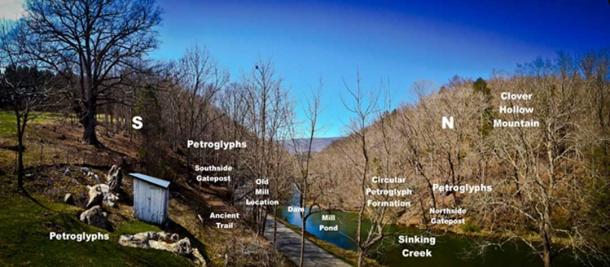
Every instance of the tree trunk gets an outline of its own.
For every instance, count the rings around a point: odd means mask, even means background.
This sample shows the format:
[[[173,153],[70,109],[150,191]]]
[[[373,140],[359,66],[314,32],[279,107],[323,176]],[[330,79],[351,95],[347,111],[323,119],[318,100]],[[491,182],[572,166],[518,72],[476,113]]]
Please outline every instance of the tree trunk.
[[[96,133],[96,128],[97,124],[96,117],[96,107],[97,103],[94,97],[90,97],[90,98],[86,103],[86,110],[84,115],[82,119],[82,124],[84,128],[83,141],[89,145],[93,145],[97,147],[101,146],[101,144],[97,138]]]
[[[551,267],[551,255],[552,251],[551,244],[551,238],[549,234],[548,224],[544,223],[543,230],[542,228],[543,234],[543,253],[542,258],[544,265],[544,267]]]
[[[273,243],[275,247],[277,247],[276,245],[277,227],[277,220],[278,210],[277,206],[274,206],[274,213],[273,217],[274,218],[273,231]]]
[[[262,213],[263,215],[261,219],[261,222],[260,235],[264,237],[265,232],[266,228],[266,218],[268,214],[268,211],[265,209]]]
[[[17,171],[18,175],[18,189],[22,191],[24,190],[23,184],[23,180],[25,175],[24,172],[23,155],[25,147],[24,148],[23,141],[23,132],[19,130],[18,137],[18,164],[17,162],[18,167]]]
[[[15,115],[17,120],[17,133],[18,145],[17,149],[18,153],[17,159],[18,191],[25,191],[23,185],[23,181],[25,174],[24,166],[23,161],[23,155],[25,148],[23,142],[23,138],[28,117],[27,112],[30,112],[26,110],[22,116],[18,111],[15,111]]]
[[[363,201],[358,213],[358,221],[357,226],[356,237],[358,248],[358,267],[364,266],[363,260],[364,256],[364,249],[362,237],[362,231],[364,216],[366,201],[366,181],[368,173],[369,161],[366,139],[366,137],[363,133],[361,136],[362,151],[364,158],[364,164],[362,176],[361,181],[361,192],[363,197]],[[364,127],[361,127],[362,131],[364,131]],[[364,119],[362,124],[364,126]]]
[[[362,241],[361,240],[361,232],[364,208],[364,203],[363,205],[360,209],[358,218],[356,234],[356,242],[358,246],[358,259],[357,266],[359,267],[363,266],[363,251],[361,245]]]
[[[422,213],[422,222],[426,227],[427,230],[428,228],[428,219],[426,215],[426,208],[425,208],[423,200],[421,196],[420,195],[419,200]]]
[[[543,253],[543,259],[544,267],[551,267],[551,262],[550,251],[547,251],[545,245],[545,249]]]
[[[302,267],[304,263],[304,254],[305,238],[305,234],[306,220],[304,216],[303,215],[305,214],[302,214],[301,218],[302,222],[301,232],[300,251],[300,255],[299,266]]]
[[[360,267],[364,266],[364,253],[361,248],[360,250],[359,248],[358,257],[358,262],[357,266]]]

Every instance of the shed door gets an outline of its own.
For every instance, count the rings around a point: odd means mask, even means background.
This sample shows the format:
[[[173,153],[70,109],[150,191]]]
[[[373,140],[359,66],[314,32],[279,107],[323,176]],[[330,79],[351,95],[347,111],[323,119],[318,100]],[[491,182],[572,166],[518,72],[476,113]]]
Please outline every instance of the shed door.
[[[167,195],[167,190],[142,181],[137,180],[134,184],[134,209],[136,217],[142,220],[159,224],[164,222],[166,215]]]

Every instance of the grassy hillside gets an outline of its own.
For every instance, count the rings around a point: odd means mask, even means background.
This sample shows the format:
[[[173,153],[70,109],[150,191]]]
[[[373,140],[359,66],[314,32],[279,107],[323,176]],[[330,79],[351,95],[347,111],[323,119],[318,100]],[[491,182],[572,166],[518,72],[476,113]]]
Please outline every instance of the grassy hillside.
[[[49,232],[82,233],[82,232],[93,233],[101,232],[108,233],[107,231],[82,223],[77,219],[76,214],[80,208],[50,201],[41,196],[30,198],[9,191],[3,190],[0,200],[0,253],[0,265],[67,266],[81,266],[87,264],[110,266],[191,266],[191,262],[184,257],[163,251],[139,249],[120,246],[117,241],[120,234],[147,231],[159,231],[158,227],[135,221],[128,221],[119,226],[116,232],[110,234],[110,240],[106,241],[85,242],[49,240]],[[10,176],[3,176],[2,181],[15,178]]]
[[[186,258],[162,251],[120,247],[117,242],[120,235],[162,230],[178,234],[182,237],[188,237],[193,247],[198,248],[209,266],[225,266],[226,254],[245,263],[264,263],[270,257],[277,257],[269,242],[255,235],[247,226],[240,224],[236,229],[226,230],[217,229],[211,222],[201,223],[197,216],[210,210],[234,212],[234,208],[226,204],[215,189],[199,184],[193,184],[184,173],[184,158],[170,152],[164,153],[174,158],[172,164],[167,164],[168,172],[174,174],[163,178],[171,180],[169,211],[170,223],[162,229],[134,219],[130,201],[123,201],[115,208],[105,207],[114,230],[110,233],[111,240],[91,243],[68,241],[49,241],[49,230],[71,233],[92,232],[108,232],[82,223],[78,219],[77,215],[87,201],[86,186],[96,184],[94,180],[85,176],[80,168],[85,167],[98,175],[103,183],[105,174],[113,164],[125,159],[131,171],[145,172],[141,165],[139,150],[143,145],[137,133],[111,132],[102,124],[98,127],[99,137],[105,147],[98,148],[81,143],[82,127],[57,114],[49,113],[39,113],[26,129],[24,158],[26,170],[25,190],[34,196],[35,201],[16,193],[15,161],[16,157],[15,117],[9,112],[0,112],[0,183],[2,187],[0,196],[0,265],[44,265],[81,266],[87,263],[108,266],[188,266],[192,263]],[[252,259],[235,251],[233,243],[249,247],[253,244],[261,248],[261,258]],[[128,176],[123,179],[123,189],[127,195],[126,199],[131,199],[132,180]],[[62,199],[66,193],[72,193],[76,206],[64,205]]]

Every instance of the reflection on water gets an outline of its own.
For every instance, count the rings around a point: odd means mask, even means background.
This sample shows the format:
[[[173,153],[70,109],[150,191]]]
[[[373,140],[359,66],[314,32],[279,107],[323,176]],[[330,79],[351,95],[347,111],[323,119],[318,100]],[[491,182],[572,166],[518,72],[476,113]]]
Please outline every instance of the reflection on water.
[[[338,212],[333,212],[336,218],[334,222],[330,221],[321,221],[321,213],[315,213],[308,218],[306,225],[306,231],[320,239],[334,244],[342,248],[355,250],[356,246],[351,237],[355,236],[355,228],[356,222],[349,219],[354,216],[344,216],[345,214]],[[286,208],[283,208],[281,216],[289,223],[296,226],[301,227],[302,220],[299,212],[288,212]],[[321,231],[319,225],[334,225],[336,224],[340,225],[338,231]]]

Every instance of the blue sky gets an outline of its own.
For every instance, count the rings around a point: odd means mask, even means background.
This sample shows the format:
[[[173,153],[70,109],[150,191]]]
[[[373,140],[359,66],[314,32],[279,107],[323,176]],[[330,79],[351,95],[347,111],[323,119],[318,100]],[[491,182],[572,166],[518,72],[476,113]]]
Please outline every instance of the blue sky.
[[[325,82],[322,92],[321,136],[337,136],[343,134],[350,115],[339,99],[347,97],[342,81],[353,83],[358,69],[365,86],[374,88],[382,81],[388,81],[394,106],[414,100],[408,89],[415,80],[429,80],[440,86],[456,74],[465,77],[489,77],[493,69],[511,72],[518,63],[528,62],[538,57],[552,57],[558,50],[580,53],[610,45],[610,5],[605,1],[498,1],[416,1],[174,1],[160,0],[160,4],[164,11],[164,21],[160,29],[162,44],[152,57],[165,59],[179,57],[187,47],[196,44],[207,47],[219,64],[231,73],[232,79],[236,80],[249,71],[257,59],[272,60],[297,105],[298,113],[301,118],[305,98],[321,79]]]
[[[606,0],[506,1],[437,0],[415,1],[343,1],[339,0],[279,1],[207,1],[197,0],[185,1],[157,0],[163,10],[163,22],[159,29],[161,45],[151,56],[157,59],[174,59],[180,57],[186,48],[196,44],[206,47],[221,66],[230,72],[232,80],[238,80],[249,71],[258,59],[272,60],[278,73],[295,101],[300,118],[305,105],[304,98],[323,79],[321,123],[323,127],[320,136],[337,136],[343,134],[350,115],[341,102],[341,96],[346,97],[343,81],[353,84],[358,69],[365,87],[375,88],[381,80],[388,81],[394,106],[414,100],[408,89],[415,80],[430,80],[438,87],[455,75],[471,78],[488,77],[493,70],[512,72],[517,64],[531,61],[538,57],[552,57],[558,50],[579,53],[610,46],[610,5]],[[1,0],[0,7],[6,13],[16,0]]]

